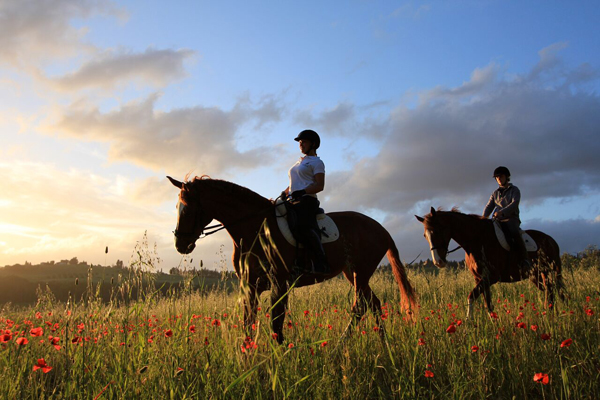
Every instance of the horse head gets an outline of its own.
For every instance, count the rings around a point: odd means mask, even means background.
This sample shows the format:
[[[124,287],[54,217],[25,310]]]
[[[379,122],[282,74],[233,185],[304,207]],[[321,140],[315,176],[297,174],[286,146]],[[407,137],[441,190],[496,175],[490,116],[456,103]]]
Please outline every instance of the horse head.
[[[424,236],[427,240],[430,246],[433,262],[435,266],[441,268],[445,267],[447,263],[446,256],[448,253],[448,248],[451,238],[449,229],[444,226],[439,217],[439,213],[431,206],[431,212],[424,217],[422,217],[415,215],[418,221],[424,225]]]
[[[176,207],[178,211],[178,215],[176,228],[174,232],[174,239],[175,247],[180,254],[189,254],[194,250],[196,242],[202,234],[205,227],[211,222],[213,218],[205,213],[202,208],[200,202],[200,195],[198,187],[193,183],[196,181],[188,182],[180,182],[168,176],[167,177],[173,185],[180,189],[179,199]]]

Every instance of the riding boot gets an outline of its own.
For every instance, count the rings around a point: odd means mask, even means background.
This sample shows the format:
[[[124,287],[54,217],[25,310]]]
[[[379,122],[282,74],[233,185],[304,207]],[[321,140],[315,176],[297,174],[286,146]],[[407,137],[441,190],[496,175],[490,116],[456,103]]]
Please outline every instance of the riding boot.
[[[319,233],[312,229],[311,229],[307,236],[307,243],[311,250],[313,255],[314,272],[318,274],[329,274],[331,271],[329,266],[327,260],[323,246],[320,237]]]

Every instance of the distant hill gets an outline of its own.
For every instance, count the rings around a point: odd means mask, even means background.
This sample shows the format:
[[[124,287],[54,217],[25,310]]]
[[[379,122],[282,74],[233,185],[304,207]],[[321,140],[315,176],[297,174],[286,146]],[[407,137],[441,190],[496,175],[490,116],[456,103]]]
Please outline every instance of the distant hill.
[[[78,301],[84,296],[90,283],[94,285],[94,289],[104,301],[108,301],[111,295],[120,284],[134,274],[134,270],[122,266],[122,262],[118,262],[115,266],[106,267],[97,265],[89,265],[85,262],[79,262],[75,258],[68,261],[58,262],[48,262],[35,265],[30,263],[11,265],[0,268],[0,304],[9,303],[21,305],[36,303],[38,297],[37,290],[45,290],[49,289],[57,300],[66,302],[71,294],[71,299]],[[194,288],[207,290],[220,285],[230,287],[237,286],[237,278],[231,273],[222,273],[209,270],[195,270],[184,272],[172,267],[170,275],[162,272],[144,274],[148,285],[152,282],[156,289],[164,293],[171,291],[180,291],[186,282],[191,280]],[[137,291],[133,289],[134,297]]]

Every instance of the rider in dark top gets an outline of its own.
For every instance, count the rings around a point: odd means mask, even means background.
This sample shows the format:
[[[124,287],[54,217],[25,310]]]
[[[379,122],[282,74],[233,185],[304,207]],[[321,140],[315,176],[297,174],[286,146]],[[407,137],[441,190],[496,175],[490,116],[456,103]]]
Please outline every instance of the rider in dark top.
[[[325,177],[325,167],[323,162],[317,155],[316,151],[320,145],[320,137],[314,130],[303,130],[294,140],[298,141],[303,156],[289,170],[290,185],[283,192],[291,197],[293,207],[297,215],[296,227],[292,227],[295,238],[309,248],[314,255],[315,272],[326,274],[330,272],[326,258],[316,220],[316,216],[320,203],[316,195],[324,189]]]
[[[520,191],[517,187],[510,183],[510,171],[505,166],[501,166],[495,169],[493,177],[495,178],[499,186],[492,194],[483,212],[483,217],[488,218],[493,213],[493,218],[499,220],[504,232],[508,233],[514,244],[516,252],[519,258],[519,264],[523,270],[529,269],[530,265],[526,248],[520,233],[519,204],[521,196]]]

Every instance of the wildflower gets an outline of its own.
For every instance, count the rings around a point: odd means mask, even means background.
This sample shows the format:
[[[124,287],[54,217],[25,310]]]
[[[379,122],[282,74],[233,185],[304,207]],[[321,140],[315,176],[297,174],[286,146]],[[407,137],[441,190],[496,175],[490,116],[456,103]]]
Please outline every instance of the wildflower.
[[[376,332],[380,330],[381,329],[377,326],[376,326],[372,328],[374,329],[373,330]]]
[[[292,349],[293,348],[295,347],[293,343],[289,343],[288,348]]]
[[[57,337],[50,336],[48,339],[50,343],[56,350],[60,350],[61,348],[62,347],[58,344],[60,339],[61,338]]]
[[[490,318],[497,319],[499,318],[498,314],[494,312],[491,312],[490,314]]]
[[[531,324],[530,329],[535,332],[536,331],[538,330],[538,326],[536,325],[532,325]]]
[[[278,335],[277,333],[273,333],[271,334],[272,338],[272,339],[277,340],[278,336]]]
[[[568,347],[572,344],[573,340],[569,338],[569,339],[564,340],[561,344],[561,348]]]
[[[43,335],[43,329],[40,327],[36,328],[34,328],[30,330],[30,332],[31,336],[38,337]]]
[[[0,343],[5,343],[11,340],[12,339],[12,335],[10,331],[8,329],[4,334],[0,335]]]
[[[221,324],[220,320],[216,319],[214,319],[211,324],[213,326],[217,326],[217,327],[221,326]]]
[[[446,332],[451,334],[456,332],[456,328],[454,324],[450,324],[448,328],[447,327]]]
[[[526,324],[523,322],[519,322],[517,325],[517,327],[523,329],[527,329]]]
[[[28,344],[28,339],[24,337],[20,337],[16,339],[16,344],[20,346],[23,346]]]
[[[474,353],[476,353],[479,349],[480,348],[476,345],[474,345],[471,347],[471,351]]]
[[[549,377],[547,374],[543,373],[536,373],[533,378],[534,382],[539,382],[545,385],[547,385],[549,382]]]
[[[592,316],[594,315],[594,311],[591,309],[586,309],[585,312],[588,316]]]
[[[304,315],[306,318],[309,314],[309,311],[308,310],[304,310]]]
[[[321,343],[321,347],[323,347],[327,346],[328,342],[326,341],[325,341]]]
[[[37,360],[37,364],[33,366],[33,372],[41,368],[44,373],[48,373],[51,369],[52,371],[52,367],[47,365],[46,360],[45,362],[44,358],[41,358]]]
[[[424,339],[423,338],[419,338],[418,341],[418,345],[421,346],[425,346],[426,343]]]
[[[542,340],[549,340],[551,337],[551,335],[547,333],[542,333],[544,334],[540,334],[542,335],[540,336]]]
[[[434,373],[431,371],[430,370],[426,370],[424,375],[425,375],[426,378],[432,378],[434,377]]]
[[[165,336],[165,337],[169,338],[173,336],[173,333],[171,329],[169,329],[164,332]]]
[[[195,325],[191,325],[189,328],[189,331],[192,333],[196,333],[196,329]]]

